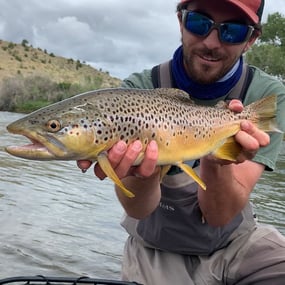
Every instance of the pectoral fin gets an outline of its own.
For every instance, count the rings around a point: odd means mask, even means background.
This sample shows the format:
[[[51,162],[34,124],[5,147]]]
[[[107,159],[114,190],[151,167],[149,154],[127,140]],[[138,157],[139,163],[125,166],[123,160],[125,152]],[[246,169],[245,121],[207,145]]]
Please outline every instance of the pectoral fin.
[[[134,194],[127,189],[123,184],[115,172],[110,163],[107,157],[106,153],[103,152],[98,155],[97,160],[100,166],[106,175],[121,189],[126,196],[131,198],[134,197]]]
[[[192,177],[194,181],[195,181],[201,186],[203,190],[206,190],[206,186],[205,184],[192,168],[188,165],[181,162],[179,163],[175,164],[187,174],[191,177]]]
[[[231,137],[226,140],[226,141],[222,146],[213,152],[213,155],[218,158],[221,159],[223,159],[231,161],[236,161],[239,154],[241,150],[241,146],[235,141],[233,137]]]

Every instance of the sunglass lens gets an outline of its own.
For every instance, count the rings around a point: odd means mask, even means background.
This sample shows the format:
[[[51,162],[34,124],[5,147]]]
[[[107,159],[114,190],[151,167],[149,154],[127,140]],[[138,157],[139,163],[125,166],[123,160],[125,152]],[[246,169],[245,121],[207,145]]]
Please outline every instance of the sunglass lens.
[[[207,35],[212,26],[212,23],[210,19],[198,13],[189,11],[185,23],[185,25],[186,29],[193,33],[198,35],[203,36]]]
[[[240,24],[230,23],[225,23],[220,26],[220,33],[221,39],[223,42],[230,43],[234,43],[232,44],[239,43],[243,43],[246,38],[248,34],[249,29],[248,26]]]

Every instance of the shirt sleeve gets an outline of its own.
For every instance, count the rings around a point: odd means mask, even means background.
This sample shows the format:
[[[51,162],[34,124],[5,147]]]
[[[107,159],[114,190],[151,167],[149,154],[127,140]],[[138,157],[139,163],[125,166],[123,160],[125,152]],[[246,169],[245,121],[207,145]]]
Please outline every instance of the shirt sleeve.
[[[143,72],[139,73],[134,73],[132,74],[127,78],[123,80],[122,85],[123,88],[129,88],[148,89],[153,89],[154,87],[152,81],[151,74],[151,70],[144,70]]]

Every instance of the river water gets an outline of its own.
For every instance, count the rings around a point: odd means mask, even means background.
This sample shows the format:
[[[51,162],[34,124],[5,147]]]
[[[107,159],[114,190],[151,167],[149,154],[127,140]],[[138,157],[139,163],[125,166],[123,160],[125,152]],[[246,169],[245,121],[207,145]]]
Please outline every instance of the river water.
[[[100,181],[95,178],[91,170],[84,174],[77,168],[75,162],[44,162],[24,160],[13,157],[5,153],[4,146],[27,143],[25,138],[9,134],[5,130],[6,125],[20,117],[20,114],[0,112],[0,269],[0,278],[23,275],[70,276],[80,276],[85,275],[95,278],[119,279],[121,255],[126,234],[119,224],[123,211],[116,199],[112,184],[109,180]],[[252,197],[259,220],[276,226],[285,235],[285,144],[278,163],[278,168],[276,172],[264,174]]]

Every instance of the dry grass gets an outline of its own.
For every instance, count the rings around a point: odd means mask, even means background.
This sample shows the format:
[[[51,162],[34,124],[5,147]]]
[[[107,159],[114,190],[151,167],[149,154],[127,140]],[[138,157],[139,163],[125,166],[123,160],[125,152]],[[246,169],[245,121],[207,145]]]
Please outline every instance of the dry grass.
[[[6,41],[0,40],[0,84],[5,78],[20,75],[24,77],[37,75],[38,76],[47,77],[53,81],[58,83],[63,82],[68,82],[74,84],[78,84],[82,85],[86,83],[92,83],[93,81],[96,83],[101,82],[100,88],[116,87],[116,86],[120,85],[121,80],[109,76],[108,72],[102,72],[91,67],[77,60],[56,56],[46,51],[39,48],[34,48],[23,42],[20,44],[16,44]]]

